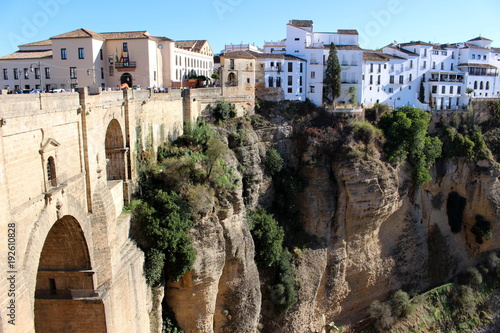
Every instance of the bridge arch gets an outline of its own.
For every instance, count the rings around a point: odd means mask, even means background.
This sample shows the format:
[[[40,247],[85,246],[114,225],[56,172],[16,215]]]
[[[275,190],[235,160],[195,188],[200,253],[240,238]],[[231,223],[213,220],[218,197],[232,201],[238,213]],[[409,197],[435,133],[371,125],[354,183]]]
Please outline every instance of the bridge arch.
[[[36,279],[34,312],[35,316],[35,328],[37,333],[52,332],[106,332],[106,327],[104,305],[100,296],[94,289],[94,280],[91,260],[87,243],[83,230],[78,221],[72,216],[66,215],[56,221],[48,233],[41,252]]]

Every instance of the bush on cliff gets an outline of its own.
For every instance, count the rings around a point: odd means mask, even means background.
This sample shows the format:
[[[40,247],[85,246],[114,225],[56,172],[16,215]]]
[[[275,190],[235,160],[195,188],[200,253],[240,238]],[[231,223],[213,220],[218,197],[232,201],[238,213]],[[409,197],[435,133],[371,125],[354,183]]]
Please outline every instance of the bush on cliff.
[[[436,159],[441,156],[442,144],[440,138],[428,136],[428,132],[431,115],[424,111],[417,108],[409,107],[403,107],[385,115],[381,119],[379,124],[383,131],[386,138],[384,149],[390,163],[402,163],[407,160],[413,168],[413,181],[418,188],[431,179],[428,169],[433,165]]]

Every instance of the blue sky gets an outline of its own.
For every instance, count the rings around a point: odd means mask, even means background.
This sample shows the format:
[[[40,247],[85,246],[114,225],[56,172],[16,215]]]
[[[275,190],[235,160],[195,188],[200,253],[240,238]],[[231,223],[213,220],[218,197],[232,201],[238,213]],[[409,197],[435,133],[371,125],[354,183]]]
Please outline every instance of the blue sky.
[[[494,46],[500,47],[500,0],[455,1],[441,0],[351,0],[307,1],[290,0],[284,1],[244,0],[138,1],[52,0],[12,1],[3,0],[0,9],[0,56],[16,51],[18,44],[42,40],[58,34],[81,28],[85,28],[98,32],[147,30],[153,35],[169,37],[176,40],[191,39],[208,39],[217,54],[227,43],[254,43],[261,47],[265,40],[279,40],[285,38],[286,24],[291,19],[312,19],[315,31],[328,32],[340,29],[357,29],[360,34],[360,47],[373,49],[381,47],[395,40],[399,42],[418,40],[443,43],[465,41],[480,35],[494,40]]]

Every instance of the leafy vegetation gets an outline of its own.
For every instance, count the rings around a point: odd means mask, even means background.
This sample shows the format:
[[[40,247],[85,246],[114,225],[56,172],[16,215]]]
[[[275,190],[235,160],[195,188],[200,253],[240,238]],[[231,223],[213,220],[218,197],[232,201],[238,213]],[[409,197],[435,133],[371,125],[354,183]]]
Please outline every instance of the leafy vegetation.
[[[144,196],[144,202],[138,205],[134,212],[134,217],[140,224],[142,233],[147,240],[149,244],[150,249],[147,253],[146,269],[147,279],[150,284],[158,283],[161,275],[161,269],[165,264],[168,269],[166,272],[166,276],[174,281],[178,280],[183,274],[191,269],[195,258],[195,252],[191,244],[191,240],[187,234],[192,224],[189,213],[190,212],[188,203],[174,192],[165,192],[159,188]]]
[[[457,282],[446,284],[428,291],[411,299],[404,292],[398,291],[392,295],[390,299],[384,302],[374,301],[369,308],[369,312],[374,322],[373,327],[366,332],[442,332],[471,332],[483,323],[488,322],[491,317],[489,308],[486,301],[488,296],[500,287],[500,259],[495,252],[491,252],[483,264],[469,268],[457,277]]]
[[[219,100],[213,111],[215,117],[217,121],[222,121],[227,120],[236,116],[236,112],[235,105],[230,103],[230,102],[223,100]]]
[[[268,267],[275,265],[280,260],[283,250],[284,232],[272,215],[267,213],[262,207],[256,210],[248,213],[249,228],[253,237],[256,250],[255,260],[261,265]]]
[[[267,150],[264,163],[267,171],[268,171],[271,176],[277,174],[282,170],[284,165],[284,161],[282,156],[276,149],[272,148],[271,148]]]
[[[231,152],[217,135],[210,125],[202,121],[186,124],[184,134],[172,143],[166,143],[159,147],[156,162],[151,164],[142,174],[140,185],[142,201],[133,211],[134,221],[140,226],[139,243],[147,253],[145,266],[148,283],[155,285],[160,281],[163,269],[165,278],[175,281],[192,268],[195,257],[195,252],[188,234],[192,226],[194,219],[209,212],[215,203],[214,194],[220,200],[231,195],[237,184],[237,179],[233,169],[227,166],[224,157]]]
[[[441,155],[442,143],[440,139],[436,137],[432,137],[428,135],[428,129],[431,118],[430,114],[416,108],[408,107],[403,107],[391,113],[385,114],[381,119],[379,124],[384,132],[386,138],[385,151],[389,162],[394,163],[402,163],[407,160],[413,168],[413,181],[418,188],[432,179],[428,170],[434,163],[436,159]]]

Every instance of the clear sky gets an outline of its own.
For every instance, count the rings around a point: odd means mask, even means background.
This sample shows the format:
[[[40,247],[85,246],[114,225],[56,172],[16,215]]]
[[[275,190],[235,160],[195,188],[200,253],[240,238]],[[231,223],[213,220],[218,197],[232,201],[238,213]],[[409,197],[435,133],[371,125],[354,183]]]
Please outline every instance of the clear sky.
[[[357,29],[360,34],[360,46],[364,48],[379,48],[394,41],[401,42],[416,40],[444,43],[465,41],[480,35],[494,40],[493,46],[500,47],[500,0],[454,0],[350,0],[306,1],[291,0],[283,1],[261,0],[166,0],[160,1],[96,0],[30,0],[26,1],[0,0],[0,56],[17,51],[17,45],[46,39],[59,34],[80,28],[84,28],[99,32],[147,30],[153,35],[169,37],[175,40],[194,39],[208,39],[215,53],[224,48],[224,44],[254,43],[261,47],[265,41],[285,39],[286,25],[290,19],[308,19],[314,21],[314,31],[329,32],[339,29]]]

